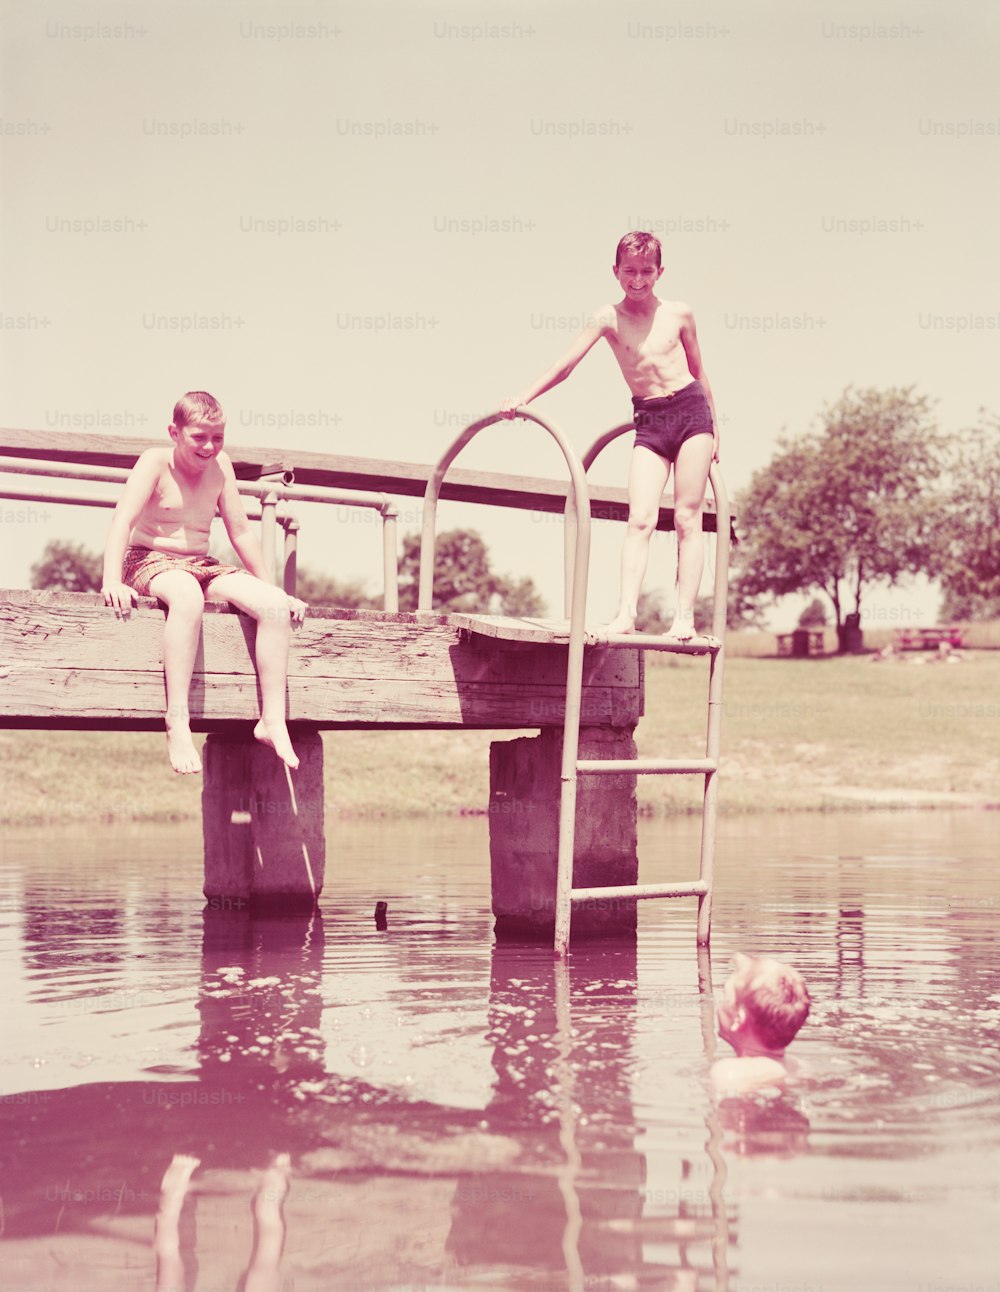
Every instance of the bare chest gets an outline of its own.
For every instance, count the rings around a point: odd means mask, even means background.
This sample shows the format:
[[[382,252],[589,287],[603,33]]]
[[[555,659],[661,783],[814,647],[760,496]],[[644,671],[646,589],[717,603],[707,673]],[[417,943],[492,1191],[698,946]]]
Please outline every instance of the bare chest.
[[[678,312],[661,308],[648,319],[636,319],[622,313],[618,314],[615,331],[610,338],[612,347],[623,361],[637,362],[643,359],[666,357],[676,351],[681,343],[682,317]]]
[[[160,517],[173,516],[189,519],[211,519],[215,512],[220,490],[220,484],[215,471],[196,481],[188,481],[168,468],[160,476],[150,498],[151,505]]]

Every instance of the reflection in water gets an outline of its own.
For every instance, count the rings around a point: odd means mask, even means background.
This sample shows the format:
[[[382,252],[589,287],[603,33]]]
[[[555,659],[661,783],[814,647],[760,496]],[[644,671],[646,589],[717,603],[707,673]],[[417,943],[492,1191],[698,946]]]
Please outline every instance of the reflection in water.
[[[288,1154],[277,1154],[262,1175],[252,1196],[253,1238],[249,1264],[237,1284],[237,1292],[278,1292],[281,1283],[280,1266],[286,1231],[283,1206],[289,1188],[290,1160]],[[191,1185],[192,1174],[200,1164],[199,1158],[178,1153],[173,1158],[162,1179],[153,1243],[156,1260],[156,1292],[180,1292],[187,1286],[185,1264],[182,1256],[179,1224],[183,1206]]]
[[[723,823],[715,933],[717,978],[735,951],[786,956],[806,974],[815,1008],[793,1049],[806,1077],[776,1096],[711,1101],[707,1076],[716,1051],[711,962],[695,958],[690,916],[660,903],[644,910],[633,942],[575,948],[567,965],[554,965],[548,948],[492,946],[482,823],[460,822],[415,844],[412,827],[359,827],[343,849],[353,862],[325,916],[269,919],[201,909],[198,838],[187,852],[155,828],[156,850],[136,853],[136,834],[55,845],[5,840],[0,956],[7,1000],[0,1108],[0,1286],[124,1292],[152,1287],[151,1233],[158,1213],[162,1285],[181,1256],[189,1286],[221,1292],[237,1286],[254,1246],[265,1267],[277,1248],[256,1173],[286,1153],[296,1181],[284,1205],[289,1233],[279,1276],[300,1292],[430,1286],[536,1292],[641,1288],[720,1292],[755,1286],[892,1287],[981,1283],[993,1265],[988,1210],[997,1200],[990,1159],[1000,1128],[995,826],[934,813],[906,823],[902,817]],[[173,1223],[160,1185],[175,1154],[200,1161]],[[372,927],[372,873],[393,914],[386,927]]]
[[[324,927],[318,912],[273,916],[208,909],[204,914],[201,981],[198,1005],[201,1026],[198,1041],[201,1081],[228,1091],[238,1078],[242,1094],[309,1078],[323,1077],[324,1047],[321,1030]]]
[[[722,1133],[721,1144],[726,1151],[745,1156],[759,1154],[788,1157],[807,1152],[810,1122],[794,1094],[786,1090],[777,1094],[731,1097],[720,1100],[716,1118]]]
[[[682,1159],[673,1215],[662,1208],[647,1216],[646,1159],[635,1142],[641,1134],[632,1100],[637,991],[635,942],[608,946],[593,944],[560,963],[503,942],[493,947],[488,1031],[497,1081],[485,1114],[492,1125],[533,1143],[535,1169],[484,1175],[474,1185],[460,1180],[454,1195],[447,1249],[470,1284],[511,1266],[531,1274],[541,1287],[564,1285],[570,1289],[636,1286],[693,1290],[710,1268],[718,1292],[728,1288],[725,1170],[717,1121],[710,1108],[706,1118],[713,1175],[706,1203],[692,1202],[685,1187],[691,1164]],[[699,954],[700,1021],[707,1062],[714,1046],[711,963],[706,949]]]

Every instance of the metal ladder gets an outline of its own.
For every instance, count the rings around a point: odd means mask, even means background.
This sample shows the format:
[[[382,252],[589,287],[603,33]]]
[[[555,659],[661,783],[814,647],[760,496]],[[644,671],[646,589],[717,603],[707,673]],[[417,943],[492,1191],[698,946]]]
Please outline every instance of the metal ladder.
[[[590,543],[590,503],[585,472],[605,446],[635,427],[627,422],[603,434],[591,447],[581,462],[562,430],[522,405],[515,414],[542,427],[556,440],[566,460],[570,475],[565,530],[566,613],[569,621],[566,697],[563,732],[554,951],[559,959],[568,953],[573,902],[612,898],[645,899],[698,896],[697,943],[706,946],[710,938],[719,757],[731,510],[721,476],[713,463],[709,477],[715,502],[717,539],[711,636],[675,642],[650,634],[587,634],[585,623]],[[584,888],[572,887],[578,775],[632,774],[701,775],[704,779],[699,877],[696,881],[677,884],[642,884]],[[705,758],[690,760],[661,759],[597,760],[579,759],[579,743],[584,645],[708,656],[710,667]],[[462,432],[436,464],[425,491],[420,560],[418,611],[431,610],[437,503],[444,475],[458,453],[485,427],[503,419],[498,412],[472,423]]]
[[[599,635],[594,643],[613,648],[664,651],[677,654],[708,655],[710,666],[705,758],[692,760],[661,759],[591,760],[578,758],[580,681],[572,724],[570,720],[570,677],[567,686],[567,710],[564,734],[556,907],[555,954],[561,958],[568,950],[573,902],[619,897],[642,899],[698,896],[697,943],[706,946],[710,938],[721,726],[722,691],[731,517],[727,494],[718,469],[712,464],[709,477],[715,503],[716,527],[716,555],[711,635],[676,643],[651,634]],[[704,779],[699,877],[693,882],[669,884],[644,884],[581,888],[574,888],[572,882],[577,776],[624,774],[701,775]],[[575,509],[569,496],[566,509],[567,612],[574,623],[573,604],[579,594],[577,581],[570,577],[575,561],[572,528]],[[630,421],[611,429],[592,443],[581,464],[585,474],[602,450],[616,438],[635,429]]]

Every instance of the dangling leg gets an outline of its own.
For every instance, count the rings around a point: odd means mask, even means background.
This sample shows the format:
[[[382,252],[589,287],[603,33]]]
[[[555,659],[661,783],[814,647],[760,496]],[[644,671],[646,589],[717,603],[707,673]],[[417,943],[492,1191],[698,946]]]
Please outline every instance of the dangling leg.
[[[162,600],[168,606],[164,634],[164,670],[166,690],[165,720],[169,757],[174,770],[179,773],[199,773],[202,769],[201,760],[194,745],[190,728],[189,705],[190,686],[198,647],[205,598],[197,579],[185,570],[171,570],[156,575],[149,583],[150,594]]]
[[[297,768],[300,762],[294,752],[286,724],[286,682],[291,623],[288,597],[282,590],[247,573],[221,575],[210,582],[205,598],[211,601],[228,601],[257,621],[255,653],[257,670],[261,691],[261,718],[254,728],[254,738],[270,747],[291,768]]]

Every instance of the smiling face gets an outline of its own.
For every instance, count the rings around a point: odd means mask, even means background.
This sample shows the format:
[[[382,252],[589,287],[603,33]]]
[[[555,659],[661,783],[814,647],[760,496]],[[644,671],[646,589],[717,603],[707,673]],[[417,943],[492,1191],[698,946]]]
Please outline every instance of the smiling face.
[[[630,301],[641,301],[649,296],[663,271],[662,265],[658,264],[655,252],[647,251],[643,253],[625,252],[618,263],[613,267],[615,276]]]
[[[183,426],[170,425],[169,432],[175,446],[175,457],[185,468],[195,471],[203,471],[216,459],[224,444],[225,422],[193,422]]]

